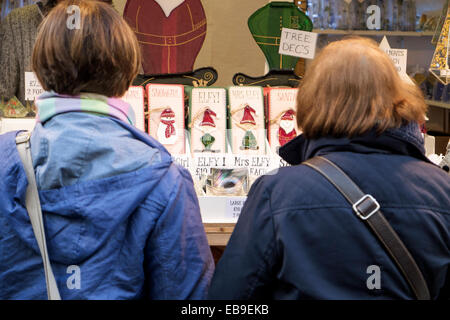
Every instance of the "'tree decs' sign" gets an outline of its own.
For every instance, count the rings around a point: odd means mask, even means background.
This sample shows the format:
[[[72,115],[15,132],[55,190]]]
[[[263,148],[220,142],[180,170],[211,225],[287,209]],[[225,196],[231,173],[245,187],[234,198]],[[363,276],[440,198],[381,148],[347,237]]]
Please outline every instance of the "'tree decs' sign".
[[[282,28],[280,45],[279,48],[279,54],[284,55],[288,55],[302,58],[313,59],[315,55],[316,46],[317,40],[317,34],[315,33],[292,29],[286,28]]]

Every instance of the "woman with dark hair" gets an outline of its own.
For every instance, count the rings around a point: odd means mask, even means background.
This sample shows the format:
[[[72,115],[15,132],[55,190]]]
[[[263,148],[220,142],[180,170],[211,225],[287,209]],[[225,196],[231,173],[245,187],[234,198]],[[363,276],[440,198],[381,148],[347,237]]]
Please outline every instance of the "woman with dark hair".
[[[33,69],[46,92],[36,100],[38,113],[36,126],[31,135],[31,153],[42,210],[50,262],[62,299],[201,299],[205,297],[214,268],[214,264],[203,226],[191,176],[187,170],[175,164],[166,149],[154,139],[134,127],[135,118],[132,107],[117,97],[125,95],[141,64],[139,44],[132,30],[113,8],[97,1],[72,0],[60,3],[51,11],[40,27],[32,57]],[[39,251],[25,206],[27,179],[16,148],[16,132],[11,132],[0,136],[0,299],[45,299],[46,285]],[[80,29],[66,29],[67,9],[71,4],[80,7]]]
[[[300,85],[297,100],[297,123],[303,134],[281,147],[279,153],[291,165],[260,178],[253,184],[229,243],[217,266],[208,297],[215,299],[450,299],[450,180],[445,171],[430,162],[425,156],[424,141],[418,126],[425,121],[426,105],[419,87],[402,81],[391,60],[373,40],[357,38],[333,42],[323,49],[308,69]],[[361,191],[344,196],[342,172],[351,178]],[[332,161],[334,167],[332,183],[323,176]],[[319,173],[317,163],[329,165]],[[347,199],[360,199],[352,206]],[[379,201],[380,210],[373,199]],[[404,244],[398,245],[399,238]]]
[[[26,106],[25,95],[25,72],[31,72],[31,57],[32,51],[38,30],[40,24],[44,18],[60,0],[41,0],[35,4],[12,10],[6,18],[1,22],[0,29],[0,107],[5,102],[16,96],[23,106]],[[107,3],[112,4],[112,0],[98,0]],[[2,116],[2,110],[0,109],[0,116]]]

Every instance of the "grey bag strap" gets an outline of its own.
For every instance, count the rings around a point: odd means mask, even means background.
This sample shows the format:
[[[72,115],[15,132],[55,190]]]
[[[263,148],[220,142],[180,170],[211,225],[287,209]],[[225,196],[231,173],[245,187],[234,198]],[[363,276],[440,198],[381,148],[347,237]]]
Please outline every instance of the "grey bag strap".
[[[48,300],[61,300],[59,292],[48,255],[42,214],[35,175],[32,162],[30,145],[29,141],[31,134],[30,132],[20,132],[16,138],[16,145],[25,170],[28,182],[26,193],[26,206],[33,230],[36,239],[39,247],[43,262],[45,273]]]
[[[371,195],[363,193],[360,189],[341,169],[328,159],[319,156],[308,160],[302,163],[312,168],[324,176],[346,199],[352,206],[354,213],[370,228],[387,251],[409,284],[418,300],[430,300],[430,294],[426,282],[421,272],[414,259],[402,241],[386,219],[380,210],[380,205]]]

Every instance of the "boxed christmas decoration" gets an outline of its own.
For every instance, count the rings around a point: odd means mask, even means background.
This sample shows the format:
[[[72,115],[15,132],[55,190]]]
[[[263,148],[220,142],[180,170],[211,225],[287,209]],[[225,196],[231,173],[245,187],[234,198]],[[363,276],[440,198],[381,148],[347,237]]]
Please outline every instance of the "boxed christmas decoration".
[[[264,155],[266,151],[265,148],[265,129],[264,106],[263,91],[261,87],[253,86],[233,86],[228,88],[229,100],[229,111],[230,115],[229,119],[230,123],[231,133],[229,137],[233,154],[250,155]]]
[[[163,144],[171,154],[185,154],[185,128],[184,97],[184,87],[180,85],[152,84],[148,84],[146,88],[147,92],[148,100],[149,117],[148,122],[148,130],[149,134]]]
[[[135,125],[139,130],[145,131],[145,119],[144,102],[145,96],[143,87],[139,86],[131,86],[122,98],[126,102],[131,106],[134,112],[136,119]]]
[[[271,88],[268,94],[268,105],[267,111],[268,119],[268,138],[271,149],[274,153],[278,153],[278,149],[296,137],[300,132],[297,126],[296,111],[296,101],[298,89],[294,88]]]
[[[226,144],[226,89],[222,88],[192,88],[190,95],[189,120],[189,127],[191,134],[190,145],[192,153],[224,153],[227,151]]]

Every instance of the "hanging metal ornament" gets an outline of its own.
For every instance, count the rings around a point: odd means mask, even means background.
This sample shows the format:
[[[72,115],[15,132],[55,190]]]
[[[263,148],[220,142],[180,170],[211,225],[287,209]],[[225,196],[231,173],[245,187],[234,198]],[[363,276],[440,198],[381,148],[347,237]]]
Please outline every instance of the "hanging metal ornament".
[[[429,71],[442,83],[445,85],[449,84],[450,80],[450,73],[448,57],[449,57],[449,38],[450,16],[450,10],[448,7],[446,17],[436,48],[435,52],[433,56]]]

